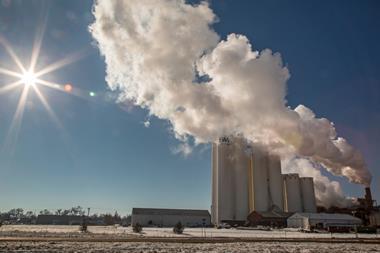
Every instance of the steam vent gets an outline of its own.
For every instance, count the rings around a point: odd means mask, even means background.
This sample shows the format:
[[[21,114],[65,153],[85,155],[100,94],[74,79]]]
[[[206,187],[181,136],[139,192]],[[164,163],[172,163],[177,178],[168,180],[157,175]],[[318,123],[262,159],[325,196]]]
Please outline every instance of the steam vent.
[[[218,143],[214,143],[212,147],[212,204],[211,209],[212,223],[217,224],[234,221],[242,223],[246,221],[249,214],[253,212],[266,212],[274,209],[279,211],[288,212],[316,212],[316,203],[313,180],[312,178],[303,178],[296,174],[281,174],[281,161],[279,157],[258,149],[253,149],[247,146],[244,139],[236,137],[221,137]]]

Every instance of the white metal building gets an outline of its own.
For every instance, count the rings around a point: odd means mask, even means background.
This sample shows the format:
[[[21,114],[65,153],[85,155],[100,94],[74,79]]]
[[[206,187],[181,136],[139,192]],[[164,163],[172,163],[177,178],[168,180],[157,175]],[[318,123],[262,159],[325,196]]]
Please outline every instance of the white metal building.
[[[143,226],[151,226],[168,227],[172,227],[179,222],[188,227],[195,227],[210,226],[211,222],[211,219],[209,211],[205,210],[174,209],[143,208],[133,208],[132,211],[132,221],[131,219],[132,226],[138,223]]]
[[[361,225],[362,221],[358,218],[347,214],[313,213],[295,213],[287,219],[287,226],[293,228],[298,228],[309,229],[313,227],[327,228],[331,226],[352,226]]]

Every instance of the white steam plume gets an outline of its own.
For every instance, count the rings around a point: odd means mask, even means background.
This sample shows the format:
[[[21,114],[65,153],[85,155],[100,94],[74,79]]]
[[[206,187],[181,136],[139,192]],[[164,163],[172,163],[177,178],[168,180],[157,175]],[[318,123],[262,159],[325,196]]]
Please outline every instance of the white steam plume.
[[[206,2],[196,5],[186,4],[184,0],[114,0],[112,1],[98,1],[94,5],[95,22],[90,26],[90,30],[105,58],[107,69],[107,83],[111,89],[120,91],[120,101],[132,101],[137,105],[147,109],[151,114],[171,122],[175,135],[181,140],[187,140],[189,135],[194,137],[196,143],[211,142],[224,135],[242,134],[252,142],[264,145],[270,149],[309,158],[324,165],[332,174],[346,176],[351,182],[370,185],[371,177],[360,152],[354,148],[344,139],[337,136],[333,123],[324,118],[317,118],[311,110],[302,104],[293,109],[286,106],[286,83],[290,76],[287,68],[283,66],[281,55],[266,49],[260,52],[253,50],[246,36],[233,34],[229,35],[226,40],[220,41],[219,37],[210,27],[217,18]]]

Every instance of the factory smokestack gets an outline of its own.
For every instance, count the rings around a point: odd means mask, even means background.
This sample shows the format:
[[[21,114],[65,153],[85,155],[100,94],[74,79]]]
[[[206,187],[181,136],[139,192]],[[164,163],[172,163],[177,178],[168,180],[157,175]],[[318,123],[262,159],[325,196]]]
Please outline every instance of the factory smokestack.
[[[365,198],[366,206],[368,209],[372,209],[373,207],[373,201],[370,187],[366,187],[365,190]]]

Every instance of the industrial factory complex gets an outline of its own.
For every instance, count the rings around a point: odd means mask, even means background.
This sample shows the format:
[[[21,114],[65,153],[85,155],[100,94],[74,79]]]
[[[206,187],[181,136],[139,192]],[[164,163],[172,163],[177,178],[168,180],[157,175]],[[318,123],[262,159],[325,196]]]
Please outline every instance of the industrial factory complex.
[[[211,216],[213,224],[249,225],[254,226],[260,225],[281,227],[324,228],[344,226],[372,225],[376,226],[380,225],[379,213],[374,206],[369,186],[366,189],[365,199],[358,199],[358,206],[350,208],[337,208],[330,210],[318,210],[316,202],[313,179],[309,177],[301,177],[297,174],[281,174],[281,159],[276,155],[257,147],[250,146],[242,137],[221,137],[218,143],[214,143],[212,147],[212,195]],[[360,218],[353,217],[354,214]]]
[[[282,213],[309,212],[317,212],[313,181],[313,178],[300,178],[298,174],[281,174],[281,161],[279,157],[268,153],[259,149],[254,150],[246,145],[244,139],[240,138],[222,137],[218,143],[214,143],[212,149],[212,204],[211,208],[212,220],[213,224],[219,224],[225,222],[232,223],[244,224],[247,220],[248,215],[253,212],[265,212],[274,211]]]
[[[306,229],[324,229],[338,231],[352,230],[362,225],[376,227],[380,227],[380,215],[379,208],[375,206],[371,194],[370,188],[366,187],[366,194],[364,198],[359,198],[356,206],[348,208],[331,207],[327,209],[322,207],[317,207],[313,178],[309,177],[301,177],[297,174],[281,174],[281,157],[258,147],[251,147],[242,137],[221,137],[218,142],[212,144],[212,195],[211,214],[206,210],[163,209],[141,208],[134,208],[132,212],[132,225],[138,223],[144,226],[171,226],[178,221],[187,226],[207,226],[212,225],[220,227],[229,226],[257,226],[280,227],[290,227]]]

